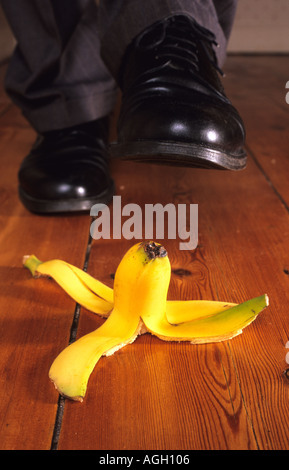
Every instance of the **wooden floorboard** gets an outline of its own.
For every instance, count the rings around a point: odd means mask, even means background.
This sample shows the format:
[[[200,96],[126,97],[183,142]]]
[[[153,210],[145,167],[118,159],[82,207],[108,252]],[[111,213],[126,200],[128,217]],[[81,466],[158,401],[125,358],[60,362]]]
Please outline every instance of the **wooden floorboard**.
[[[288,55],[284,57],[276,56],[269,56],[258,57],[257,62],[255,56],[247,57],[241,64],[237,57],[231,57],[227,64],[226,70],[228,82],[228,92],[233,101],[238,103],[238,109],[245,118],[247,129],[247,145],[248,149],[270,183],[279,194],[284,203],[289,207],[289,135],[288,131],[289,119],[289,106],[286,102],[285,98],[288,91],[285,87],[288,80]],[[235,86],[235,82],[240,84]]]
[[[1,176],[0,233],[0,329],[1,333],[0,350],[0,372],[1,389],[0,412],[0,449],[50,449],[53,434],[58,398],[47,382],[47,375],[55,348],[67,346],[75,310],[75,303],[66,297],[58,296],[53,283],[36,284],[27,271],[22,266],[22,256],[36,252],[40,258],[47,259],[51,257],[65,257],[82,268],[85,259],[89,230],[89,220],[79,217],[41,217],[28,213],[18,201],[17,190],[17,172],[20,162],[33,143],[35,135],[14,107],[10,107],[8,111],[0,117],[0,172]]]
[[[284,100],[288,57],[235,57],[227,60],[225,84],[226,90],[243,117],[247,130],[248,167],[244,171],[233,173],[112,162],[111,169],[122,204],[137,203],[143,209],[149,203],[199,204],[198,249],[191,251],[179,251],[179,240],[161,240],[168,250],[172,266],[172,275],[169,297],[173,299],[209,299],[239,302],[264,293],[269,294],[270,306],[240,336],[220,344],[195,345],[163,342],[147,333],[112,356],[100,360],[90,378],[87,394],[83,403],[73,403],[68,400],[58,401],[58,396],[47,376],[48,369],[54,358],[69,341],[76,305],[53,283],[43,279],[33,280],[21,265],[22,255],[33,252],[43,259],[59,257],[82,267],[87,258],[89,272],[113,287],[113,274],[122,256],[134,240],[95,240],[88,246],[90,217],[43,217],[30,214],[21,206],[17,196],[17,168],[36,136],[14,106],[7,102],[0,117],[1,184],[0,227],[1,254],[0,261],[1,400],[0,411],[0,448],[5,449],[25,449],[180,450],[262,450],[289,449],[289,381],[284,374],[286,349],[285,345],[289,338],[289,254],[288,131],[289,107]],[[100,325],[104,320],[81,308],[77,332],[79,337]]]

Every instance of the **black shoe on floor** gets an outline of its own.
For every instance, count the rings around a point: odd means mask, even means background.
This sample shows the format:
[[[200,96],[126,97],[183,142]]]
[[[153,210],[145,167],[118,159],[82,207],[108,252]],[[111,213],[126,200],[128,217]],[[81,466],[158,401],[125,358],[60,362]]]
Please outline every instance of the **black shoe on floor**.
[[[244,150],[245,132],[241,117],[226,96],[219,77],[221,72],[217,65],[214,49],[215,37],[212,33],[199,25],[191,18],[184,16],[174,16],[153,25],[137,37],[129,47],[125,56],[119,82],[122,92],[122,103],[118,125],[118,142],[111,144],[111,155],[122,159],[194,167],[240,170],[246,166],[246,155]]]
[[[92,205],[99,203],[109,204],[114,192],[114,185],[109,173],[108,156],[107,150],[109,121],[106,117],[85,124],[57,131],[52,131],[38,137],[29,155],[25,157],[20,167],[18,176],[19,182],[19,195],[22,202],[29,211],[44,214],[49,214],[71,212],[89,212]]]

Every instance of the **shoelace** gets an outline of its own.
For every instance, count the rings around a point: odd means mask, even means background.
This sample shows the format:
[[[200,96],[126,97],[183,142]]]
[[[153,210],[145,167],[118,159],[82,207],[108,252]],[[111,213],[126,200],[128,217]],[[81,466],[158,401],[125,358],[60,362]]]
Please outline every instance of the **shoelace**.
[[[198,48],[199,42],[208,47],[202,47],[209,61],[216,70],[223,76],[223,72],[218,65],[216,55],[213,46],[218,46],[215,35],[210,31],[198,24],[192,19],[182,16],[177,16],[161,21],[156,25],[152,25],[138,40],[137,46],[142,49],[147,50],[155,50],[156,54],[155,58],[158,60],[166,60],[170,67],[177,69],[182,69],[184,68],[193,72],[199,71],[199,65]]]

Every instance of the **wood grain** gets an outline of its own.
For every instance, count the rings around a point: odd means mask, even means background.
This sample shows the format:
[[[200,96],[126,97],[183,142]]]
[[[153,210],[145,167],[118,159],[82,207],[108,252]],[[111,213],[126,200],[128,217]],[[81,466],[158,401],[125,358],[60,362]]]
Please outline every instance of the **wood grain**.
[[[286,343],[280,344],[280,333],[285,341],[287,310],[280,301],[280,290],[285,297],[287,277],[283,273],[281,260],[287,256],[288,234],[284,237],[288,223],[288,214],[254,163],[250,162],[246,171],[237,175],[206,173],[188,172],[182,175],[181,184],[187,187],[193,179],[195,195],[199,194],[200,210],[200,245],[195,252],[179,252],[175,240],[167,243],[173,270],[170,298],[194,298],[215,299],[237,302],[265,293],[269,295],[272,305],[242,336],[222,345],[208,345],[198,346],[166,344],[148,335],[110,358],[102,360],[100,380],[97,370],[91,379],[85,407],[67,403],[60,442],[60,449],[73,447],[122,449],[128,447],[135,449],[149,448],[164,449],[243,449],[266,448],[269,431],[263,425],[263,412],[271,422],[271,427],[278,428],[278,422],[274,425],[276,412],[286,413],[286,404],[282,411],[274,394],[264,404],[260,399],[260,391],[255,386],[258,375],[265,376],[269,373],[271,377],[270,387],[278,393],[285,393],[280,360]],[[105,281],[119,260],[110,251],[110,246],[97,241],[92,247],[89,271]],[[153,170],[147,169],[150,179],[144,177],[145,170],[141,169],[143,194],[153,192],[159,185],[152,178]],[[91,431],[90,418],[102,423],[101,433],[81,434],[81,421],[86,422],[86,429]],[[94,328],[85,315],[81,317],[79,334],[83,334]],[[173,187],[176,171],[168,168],[165,172],[165,182]],[[159,187],[159,201],[165,203],[168,192]],[[143,343],[150,353],[145,363],[141,357]],[[139,359],[137,372],[132,367],[134,350]],[[272,274],[281,278],[277,285],[272,284]],[[140,396],[141,408],[131,408]],[[187,276],[178,275],[179,268],[186,270]],[[72,438],[76,431],[80,439],[77,444]],[[124,252],[129,243],[125,242],[120,252]],[[271,360],[263,362],[264,355]],[[262,210],[270,205],[271,210]],[[174,385],[172,391],[168,384]]]
[[[116,193],[122,196],[122,205],[135,202],[144,210],[146,203],[199,204],[198,248],[192,251],[179,251],[179,240],[160,240],[167,247],[172,267],[172,275],[169,295],[171,299],[209,299],[239,302],[264,293],[269,294],[270,306],[241,335],[228,342],[195,346],[185,343],[166,343],[147,333],[110,357],[101,358],[90,378],[87,394],[83,403],[62,402],[58,419],[58,432],[52,446],[61,450],[71,449],[128,450],[135,449],[175,450],[268,450],[287,449],[289,444],[289,423],[288,414],[289,382],[283,372],[287,366],[285,345],[289,338],[288,308],[289,298],[289,247],[288,180],[289,165],[287,138],[289,107],[285,102],[285,84],[287,80],[287,57],[230,57],[227,62],[225,84],[226,90],[243,117],[247,129],[248,167],[242,172],[221,172],[113,162],[110,167],[116,183]],[[51,445],[56,415],[58,395],[47,379],[47,371],[54,357],[68,343],[75,306],[54,283],[46,280],[33,280],[21,266],[21,255],[37,250],[37,256],[48,259],[57,256],[80,266],[84,264],[90,224],[90,217],[41,217],[28,214],[17,200],[17,166],[34,139],[34,133],[12,105],[0,116],[1,186],[0,224],[1,230],[0,295],[1,367],[0,446],[6,449],[48,449]],[[94,240],[90,248],[88,272],[113,287],[113,275],[123,254],[135,241],[122,238],[118,240]],[[77,337],[97,328],[104,320],[84,309],[80,309]],[[115,133],[116,111],[112,126],[112,137]]]
[[[113,167],[123,204],[134,201],[143,207],[145,203],[185,202],[199,204],[199,246],[195,252],[180,252],[176,241],[166,240],[173,271],[170,293],[171,298],[208,298],[238,302],[266,292],[270,298],[270,306],[244,334],[227,343],[196,346],[163,343],[149,335],[140,338],[132,345],[120,351],[108,360],[104,358],[91,378],[85,409],[67,402],[60,441],[60,448],[138,449],[146,448],[165,449],[283,449],[288,441],[287,405],[288,387],[283,378],[285,343],[288,337],[287,308],[288,277],[284,273],[284,266],[288,264],[288,212],[260,167],[261,163],[249,155],[248,169],[239,173],[218,173],[211,171],[190,170],[117,164]],[[118,258],[110,252],[110,246],[97,241],[92,247],[89,271],[106,281],[109,272],[114,270],[128,243],[119,241]],[[251,100],[248,106],[249,148],[254,144],[254,135],[250,141],[252,118]],[[87,314],[81,318],[80,332],[86,332]],[[99,424],[94,433],[90,431],[94,417]],[[239,89],[236,80],[238,73],[235,65],[234,87]],[[72,433],[77,433],[79,440],[75,442]],[[150,353],[145,362],[142,355]],[[257,132],[261,135],[261,121]],[[107,270],[99,269],[107,263]],[[258,74],[262,74],[262,61]]]
[[[289,90],[285,88],[288,78],[288,55],[283,57],[266,56],[258,58],[258,65],[256,65],[254,56],[248,57],[242,62],[236,57],[231,57],[227,64],[228,94],[238,105],[238,109],[246,121],[247,133],[247,145],[260,169],[278,192],[285,204],[289,207],[289,163],[289,135],[288,131],[289,121],[289,106],[284,99]],[[237,80],[238,85],[234,86]]]
[[[20,162],[29,150],[35,138],[34,133],[12,105],[6,113],[0,117],[0,167],[1,183],[0,196],[1,200],[0,209],[0,304],[1,308],[0,321],[1,340],[0,345],[0,446],[1,450],[50,449],[53,434],[58,398],[48,379],[48,371],[55,354],[68,343],[69,335],[76,305],[53,283],[33,279],[27,270],[22,267],[22,256],[34,253],[41,259],[49,259],[55,257],[63,257],[82,267],[85,257],[89,226],[89,220],[81,217],[64,218],[36,216],[28,213],[18,200],[17,191],[17,173]]]

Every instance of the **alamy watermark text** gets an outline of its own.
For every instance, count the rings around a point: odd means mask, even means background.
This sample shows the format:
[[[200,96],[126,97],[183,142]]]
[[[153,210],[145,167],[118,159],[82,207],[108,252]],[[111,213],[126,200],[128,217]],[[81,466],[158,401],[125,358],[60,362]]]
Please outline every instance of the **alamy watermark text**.
[[[95,218],[91,224],[90,231],[92,238],[97,239],[121,239],[122,237],[128,240],[133,239],[139,240],[144,239],[154,239],[158,240],[169,239],[179,239],[179,250],[192,250],[196,248],[198,243],[198,204],[177,204],[169,203],[164,206],[160,203],[152,204],[145,204],[143,210],[138,204],[130,203],[122,206],[121,196],[114,196],[111,207],[105,204],[96,204],[91,208],[90,215]]]

